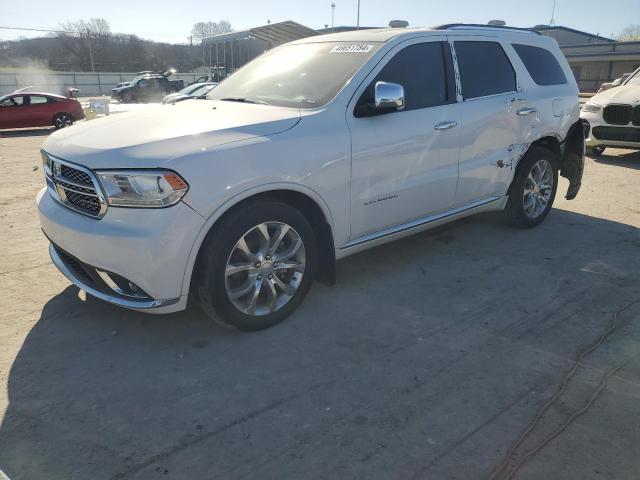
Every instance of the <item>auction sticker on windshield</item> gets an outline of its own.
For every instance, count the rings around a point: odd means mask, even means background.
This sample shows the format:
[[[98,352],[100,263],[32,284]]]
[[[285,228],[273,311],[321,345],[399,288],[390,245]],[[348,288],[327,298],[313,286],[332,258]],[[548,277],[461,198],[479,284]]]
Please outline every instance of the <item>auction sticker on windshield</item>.
[[[374,45],[364,44],[350,44],[352,45],[344,44],[334,46],[329,53],[368,53],[373,49]]]

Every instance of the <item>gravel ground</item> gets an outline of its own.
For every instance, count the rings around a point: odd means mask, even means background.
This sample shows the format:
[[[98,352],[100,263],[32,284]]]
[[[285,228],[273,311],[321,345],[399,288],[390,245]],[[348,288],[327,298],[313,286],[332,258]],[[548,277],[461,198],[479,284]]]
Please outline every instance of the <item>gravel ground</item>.
[[[336,287],[315,286],[300,311],[280,326],[254,334],[237,334],[216,328],[195,311],[157,317],[122,310],[80,294],[51,264],[35,212],[34,196],[43,183],[38,150],[47,132],[0,133],[0,284],[4,293],[0,313],[0,468],[12,479],[349,478],[518,478],[637,479],[640,454],[640,234],[640,154],[616,149],[596,160],[588,158],[582,191],[572,203],[560,198],[546,221],[533,231],[511,230],[494,213],[475,217],[434,232],[421,234],[340,261]]]

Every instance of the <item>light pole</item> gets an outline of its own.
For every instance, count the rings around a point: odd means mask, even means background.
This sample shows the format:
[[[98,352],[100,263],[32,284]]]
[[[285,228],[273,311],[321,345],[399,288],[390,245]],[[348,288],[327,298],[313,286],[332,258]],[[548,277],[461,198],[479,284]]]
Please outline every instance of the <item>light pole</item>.
[[[360,21],[360,0],[358,0],[357,5],[357,26],[356,24],[357,29],[359,29]]]
[[[331,29],[332,33],[334,30],[334,21],[335,7],[336,7],[335,3],[332,3],[331,6],[332,12]]]
[[[91,40],[91,33],[88,27],[87,29],[87,37],[89,50],[90,60],[92,72],[95,72],[94,60],[93,55]]]

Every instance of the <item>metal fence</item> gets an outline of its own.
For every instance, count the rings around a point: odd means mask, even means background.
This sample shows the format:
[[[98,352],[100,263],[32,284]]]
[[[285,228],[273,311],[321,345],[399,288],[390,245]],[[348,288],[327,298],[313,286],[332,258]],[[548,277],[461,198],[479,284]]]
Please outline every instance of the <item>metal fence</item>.
[[[39,72],[35,71],[25,72],[18,71],[14,72],[0,72],[0,96],[28,86],[30,90],[51,93],[64,94],[66,87],[73,87],[79,89],[79,97],[109,95],[112,89],[119,83],[132,80],[136,76],[136,72],[126,73],[102,72],[91,73],[83,72],[63,72],[45,71]],[[185,84],[194,82],[201,74],[178,73],[171,76],[171,80],[183,80]]]

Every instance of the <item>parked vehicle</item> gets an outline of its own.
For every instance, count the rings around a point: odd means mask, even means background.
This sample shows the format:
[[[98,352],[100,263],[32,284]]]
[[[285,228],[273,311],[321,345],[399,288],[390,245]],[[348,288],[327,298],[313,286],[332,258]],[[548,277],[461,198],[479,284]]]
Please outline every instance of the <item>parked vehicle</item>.
[[[456,25],[427,29],[361,30],[299,40],[268,51],[219,84],[204,101],[179,103],[171,108],[156,106],[50,136],[42,148],[47,187],[36,197],[43,231],[51,242],[50,252],[55,265],[74,283],[91,295],[124,307],[159,313],[184,309],[191,294],[213,320],[245,330],[263,329],[283,320],[299,306],[314,280],[334,284],[336,259],[479,212],[502,210],[513,226],[529,228],[540,224],[551,210],[558,185],[558,173],[570,179],[566,198],[573,199],[580,189],[584,160],[584,138],[579,116],[578,86],[555,40],[524,30]]]
[[[160,101],[167,93],[176,92],[184,88],[184,82],[181,80],[169,80],[169,76],[175,72],[173,69],[168,71],[155,73],[149,72],[142,72],[132,81],[127,84],[113,88],[111,98],[126,103],[139,102]]]
[[[48,93],[18,91],[0,98],[0,129],[35,127],[53,126],[58,129],[68,126],[85,117],[80,103],[75,99]]]
[[[600,93],[607,90],[611,88],[614,88],[620,86],[628,77],[632,75],[631,71],[630,73],[624,73],[621,77],[617,78],[611,82],[607,82],[602,84],[601,85],[597,92],[598,93]]]
[[[208,74],[202,76],[195,80],[192,84],[194,83],[213,82],[218,83],[222,81],[227,75],[226,68],[222,66],[213,66],[208,68]]]
[[[167,95],[162,100],[162,104],[173,103],[193,98],[201,98],[205,96],[217,85],[217,83],[211,82],[203,82],[189,85],[178,92]]]
[[[581,111],[581,117],[585,124],[585,131],[587,150],[587,154],[596,157],[603,154],[607,146],[608,147],[640,149],[640,67],[618,87],[607,90],[592,97],[583,107]]]

